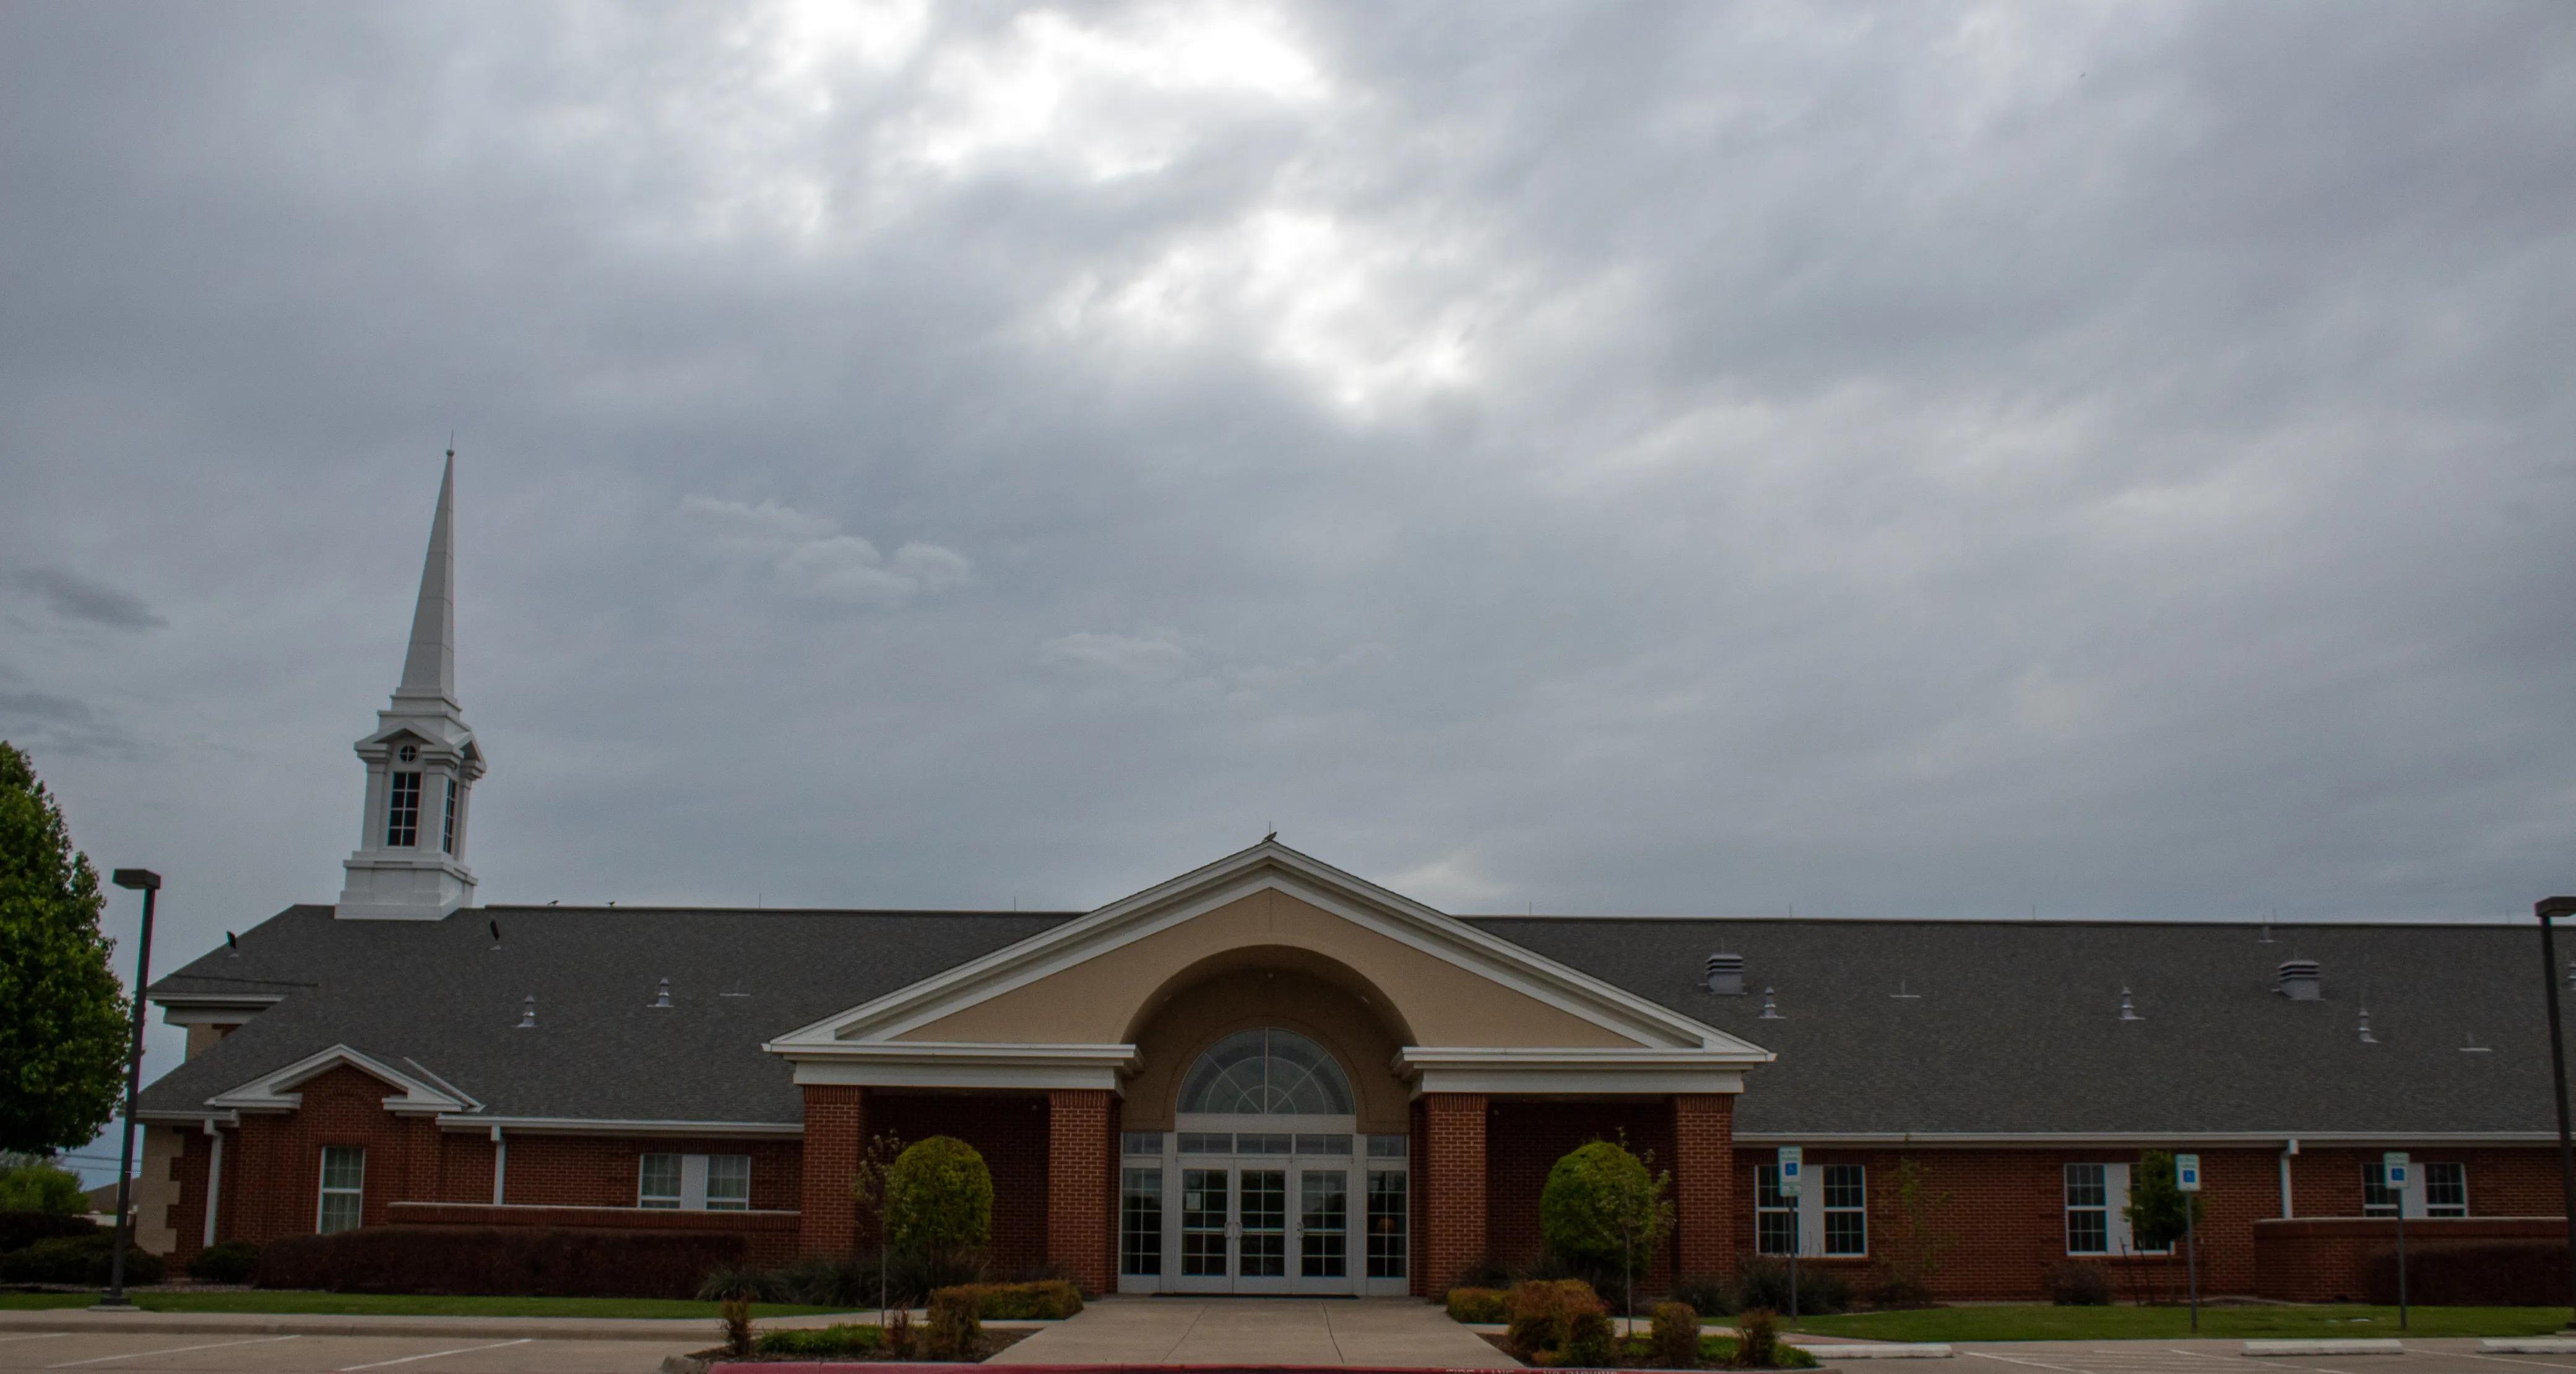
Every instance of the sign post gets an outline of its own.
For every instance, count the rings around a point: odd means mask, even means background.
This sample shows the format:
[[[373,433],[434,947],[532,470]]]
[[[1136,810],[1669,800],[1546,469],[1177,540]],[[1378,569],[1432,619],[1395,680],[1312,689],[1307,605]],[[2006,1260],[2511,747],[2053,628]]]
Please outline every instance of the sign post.
[[[2406,1152],[2392,1152],[2383,1154],[2383,1181],[2385,1189],[2394,1197],[2397,1214],[2397,1287],[2401,1330],[2408,1328],[2409,1322],[2404,1218],[2406,1210],[2406,1196],[2410,1182],[2409,1156]]]
[[[1794,1323],[1799,1318],[1798,1258],[1803,1246],[1802,1208],[1799,1201],[1802,1190],[1803,1152],[1799,1146],[1782,1146],[1778,1152],[1779,1195],[1789,1203],[1792,1233],[1789,1266],[1791,1288],[1789,1316]]]
[[[2201,1190],[2200,1160],[2197,1154],[2177,1154],[2175,1158],[2176,1186],[2183,1196],[2183,1207],[2186,1217],[2186,1245],[2190,1308],[2190,1328],[2195,1335],[2198,1329],[2197,1281],[2196,1272],[2196,1229],[2194,1223],[2197,1193]]]

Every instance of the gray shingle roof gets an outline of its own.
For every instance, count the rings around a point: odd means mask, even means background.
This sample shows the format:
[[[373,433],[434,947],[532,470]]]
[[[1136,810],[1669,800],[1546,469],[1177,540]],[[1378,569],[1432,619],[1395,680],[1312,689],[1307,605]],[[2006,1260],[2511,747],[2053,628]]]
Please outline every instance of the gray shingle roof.
[[[2532,927],[2347,925],[2276,928],[2268,945],[2259,926],[2211,924],[1478,918],[1479,927],[1777,1052],[1778,1063],[1752,1071],[1735,1122],[1746,1133],[2554,1132],[2538,936]],[[2325,1000],[2295,1003],[2272,992],[2276,965],[2295,956],[2322,962]],[[1741,953],[1749,995],[1720,998],[1694,986],[1707,953]],[[2362,1047],[2355,1030],[2365,1000],[2379,1045]],[[1765,985],[1775,987],[1782,1020],[1759,1020]],[[2119,992],[2131,987],[2140,1022],[2118,1020]],[[2462,1052],[2471,1035],[2488,1053]]]
[[[501,1116],[798,1123],[803,1113],[789,1064],[759,1049],[766,1040],[1047,928],[1067,915],[484,907],[432,922],[336,920],[328,906],[294,906],[241,936],[238,955],[219,949],[153,984],[153,993],[286,992],[286,998],[144,1091],[144,1112],[202,1112],[206,1099],[341,1043],[404,1071],[409,1058]],[[538,1029],[518,1031],[524,997],[536,996]],[[671,979],[674,1007],[653,1009],[657,983]]]
[[[2536,939],[2529,927],[2411,926],[2284,927],[2265,945],[2256,926],[2136,923],[1682,920],[1483,917],[1476,926],[1779,1053],[1778,1063],[1753,1071],[1736,1122],[1745,1133],[2496,1133],[2552,1130]],[[154,984],[153,993],[283,994],[284,1000],[144,1092],[145,1112],[198,1112],[207,1098],[344,1042],[399,1069],[412,1060],[498,1116],[796,1123],[802,1116],[789,1065],[758,1048],[766,1040],[1052,926],[1074,913],[853,912],[491,907],[432,922],[336,921],[327,907],[295,906]],[[2294,1004],[2271,992],[2275,965],[2296,955],[2323,962],[2326,1000]],[[1704,956],[1720,949],[1744,955],[1749,996],[1720,998],[1696,987]],[[2360,1046],[2354,1025],[2366,999],[2379,1045]],[[1759,1020],[1764,985],[1775,987],[1783,1020]],[[528,994],[537,996],[537,1030],[515,1029]],[[663,977],[672,979],[673,1009],[650,1007]],[[2144,1021],[2117,1019],[2124,984]]]

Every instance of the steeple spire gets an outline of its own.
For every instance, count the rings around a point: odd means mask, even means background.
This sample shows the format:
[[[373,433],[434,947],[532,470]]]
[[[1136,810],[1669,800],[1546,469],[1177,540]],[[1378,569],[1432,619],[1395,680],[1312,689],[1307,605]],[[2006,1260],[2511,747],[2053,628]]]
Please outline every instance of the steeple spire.
[[[440,919],[472,903],[476,880],[465,862],[469,791],[485,770],[485,759],[457,701],[454,680],[453,443],[443,473],[401,679],[374,732],[354,745],[368,769],[360,845],[345,862],[346,880],[336,912],[343,919]]]
[[[409,645],[397,697],[433,697],[453,704],[456,699],[454,676],[454,570],[452,554],[454,451],[449,448],[418,592]]]

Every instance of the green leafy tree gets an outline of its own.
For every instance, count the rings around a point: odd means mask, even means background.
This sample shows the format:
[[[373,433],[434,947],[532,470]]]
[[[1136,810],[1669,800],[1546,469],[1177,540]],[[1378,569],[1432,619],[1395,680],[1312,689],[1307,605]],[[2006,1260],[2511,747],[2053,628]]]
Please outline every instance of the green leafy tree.
[[[899,1135],[887,1131],[872,1138],[863,1151],[853,1174],[852,1195],[863,1215],[873,1224],[879,1244],[879,1324],[882,1329],[889,1300],[890,1272],[889,1258],[890,1240],[887,1200],[889,1179],[905,1148]]]
[[[1651,1154],[1643,1160],[1619,1143],[1597,1139],[1563,1156],[1550,1170],[1540,1198],[1541,1232],[1550,1250],[1574,1264],[1617,1271],[1623,1283],[1623,1310],[1633,1310],[1632,1278],[1674,1226],[1674,1208],[1669,1196],[1671,1174],[1653,1172]]]
[[[2144,1251],[2166,1250],[2185,1237],[2188,1222],[2195,1227],[2205,1217],[2199,1197],[2183,1193],[2177,1186],[2175,1160],[2169,1152],[2147,1150],[2131,1170],[2130,1199],[2123,1213],[2129,1222],[2135,1246]]]
[[[19,1155],[0,1157],[0,1212],[37,1212],[74,1216],[90,1209],[78,1175],[45,1159]]]
[[[883,1190],[887,1232],[895,1249],[927,1261],[933,1274],[945,1272],[990,1242],[993,1193],[991,1174],[980,1154],[964,1141],[948,1136],[931,1136],[902,1150],[885,1176]]]
[[[0,741],[0,1150],[47,1153],[87,1143],[115,1115],[132,1027],[121,989],[108,963],[114,946],[98,928],[103,903],[95,871],[72,846],[61,812],[21,751]]]

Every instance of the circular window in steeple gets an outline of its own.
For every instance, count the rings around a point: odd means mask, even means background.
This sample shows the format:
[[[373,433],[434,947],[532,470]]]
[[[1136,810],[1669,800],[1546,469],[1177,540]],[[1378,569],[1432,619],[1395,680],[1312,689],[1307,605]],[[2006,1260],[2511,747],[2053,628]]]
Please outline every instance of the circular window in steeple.
[[[1350,1083],[1337,1062],[1313,1040],[1286,1029],[1266,1028],[1233,1033],[1216,1042],[1193,1065],[1183,1080],[1178,1111],[1191,1114],[1347,1116],[1356,1112]]]
[[[406,764],[416,762],[419,756],[419,752],[416,746],[407,744],[400,747],[398,754],[399,760]]]

